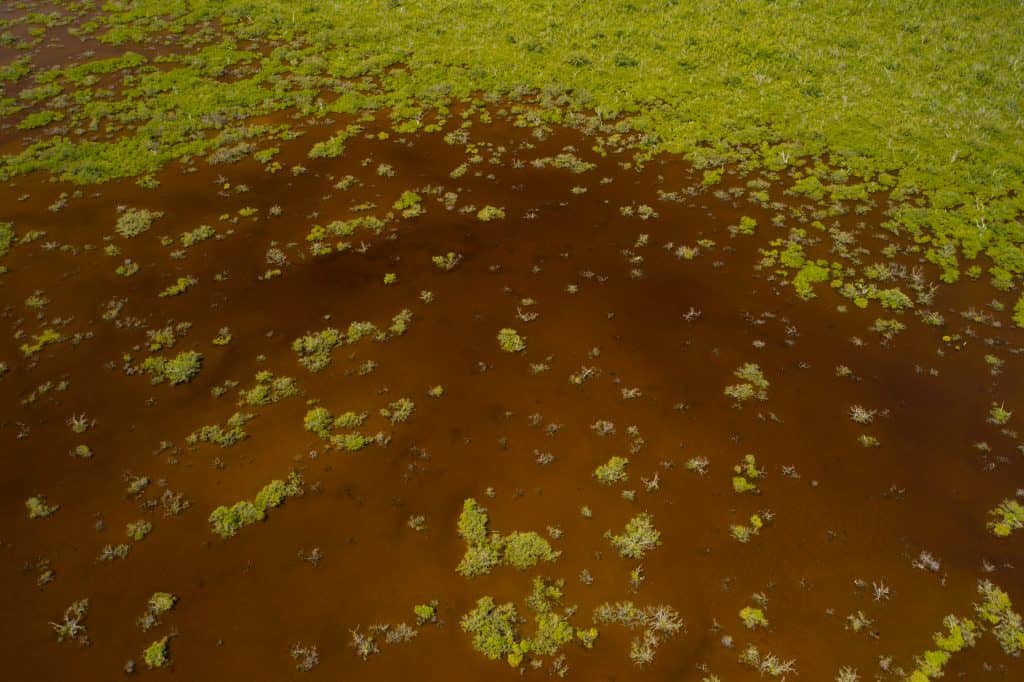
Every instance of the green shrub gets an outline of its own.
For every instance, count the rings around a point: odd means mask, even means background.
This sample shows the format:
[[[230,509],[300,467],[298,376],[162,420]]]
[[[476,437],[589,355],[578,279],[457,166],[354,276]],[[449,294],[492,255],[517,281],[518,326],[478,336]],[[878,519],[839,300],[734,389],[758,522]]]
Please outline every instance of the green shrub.
[[[151,384],[160,384],[166,381],[173,385],[179,385],[191,381],[201,370],[203,355],[194,351],[187,351],[179,354],[173,358],[167,358],[160,356],[151,356],[144,361],[142,367],[151,377]]]
[[[504,562],[520,570],[531,568],[541,561],[552,562],[559,558],[560,553],[553,550],[547,540],[535,532],[516,532],[511,533],[504,537]]]
[[[526,348],[525,339],[518,334],[516,330],[509,328],[503,328],[498,333],[497,338],[500,346],[503,351],[511,353],[523,351]]]
[[[153,642],[143,651],[143,659],[148,668],[161,668],[165,666],[169,660],[168,655],[168,637],[166,636],[161,639]]]
[[[628,475],[626,471],[626,467],[629,463],[629,459],[623,457],[613,456],[606,463],[599,466],[594,471],[593,476],[600,482],[605,485],[611,485],[628,480]]]
[[[642,559],[647,553],[661,544],[660,537],[660,532],[653,527],[653,517],[647,513],[642,513],[632,518],[626,525],[624,533],[620,535],[614,535],[609,531],[605,533],[605,537],[619,553],[622,557],[634,559]]]
[[[156,219],[162,217],[163,212],[156,212],[145,209],[127,208],[118,218],[115,229],[118,234],[126,238],[130,238],[135,237],[149,230]]]
[[[286,481],[274,480],[258,492],[254,502],[241,501],[229,507],[221,506],[215,509],[210,515],[209,520],[215,533],[225,538],[233,536],[242,528],[264,519],[268,510],[281,504],[289,497],[301,495],[303,491],[301,478],[293,472]]]
[[[59,509],[59,505],[48,505],[44,496],[37,495],[29,498],[25,501],[25,505],[28,511],[28,519],[44,518],[50,516]]]

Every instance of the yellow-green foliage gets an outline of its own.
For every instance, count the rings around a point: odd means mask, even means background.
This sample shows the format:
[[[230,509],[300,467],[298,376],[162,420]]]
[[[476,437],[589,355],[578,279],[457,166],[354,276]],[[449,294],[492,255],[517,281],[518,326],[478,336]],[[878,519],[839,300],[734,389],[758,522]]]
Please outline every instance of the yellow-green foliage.
[[[153,642],[143,651],[143,659],[148,668],[160,668],[166,665],[168,661],[168,637],[166,636],[161,639]]]
[[[526,349],[525,338],[520,336],[516,330],[509,328],[503,328],[498,333],[497,338],[500,346],[503,351],[512,353],[522,351]]]
[[[500,533],[488,530],[489,520],[486,509],[471,498],[465,500],[458,521],[458,533],[466,543],[467,549],[455,571],[467,578],[487,574],[495,567],[503,563],[521,570],[533,567],[541,561],[553,562],[560,556],[560,552],[553,550],[547,540],[535,532],[523,532],[515,531],[503,537]]]
[[[1020,614],[1013,610],[1011,601],[1007,593],[989,581],[983,580],[978,583],[978,591],[983,597],[981,602],[975,604],[975,610],[980,620],[996,637],[1003,651],[1010,655],[1018,655],[1024,651],[1024,628]]]
[[[247,434],[242,427],[256,415],[249,413],[235,412],[227,421],[224,427],[217,425],[206,425],[186,436],[186,444],[193,447],[201,443],[210,443],[225,447],[229,447],[246,438]]]
[[[264,519],[268,510],[282,504],[286,498],[303,494],[302,478],[294,472],[289,475],[287,481],[275,480],[263,487],[252,501],[241,501],[229,507],[223,506],[218,507],[210,514],[209,521],[214,532],[225,538],[233,536],[243,527]]]
[[[612,485],[619,482],[624,482],[628,480],[628,475],[626,471],[626,467],[629,463],[629,459],[617,456],[613,456],[606,463],[599,466],[594,471],[593,476],[600,482],[606,485]]]
[[[622,557],[634,559],[642,559],[647,553],[661,544],[659,531],[653,526],[653,516],[647,513],[642,513],[635,516],[627,522],[624,532],[618,536],[607,531],[604,536],[619,553]]]
[[[1012,499],[1006,499],[1001,502],[998,507],[988,512],[994,518],[987,524],[992,533],[1000,537],[1006,537],[1016,530],[1024,529],[1024,506]]]
[[[22,344],[19,349],[26,357],[30,357],[38,353],[46,346],[63,341],[64,339],[63,335],[51,328],[47,328],[34,337],[34,341],[30,344]]]
[[[151,356],[144,361],[142,367],[150,376],[152,384],[159,384],[166,381],[173,385],[177,385],[191,381],[200,371],[202,365],[203,355],[195,351],[183,352],[172,358],[167,358],[160,356]]]
[[[768,621],[762,609],[748,606],[741,609],[739,613],[739,617],[745,626],[749,629],[754,629],[758,627],[768,628]]]
[[[158,297],[165,298],[181,295],[198,283],[197,279],[190,276],[178,278],[175,283],[168,286],[158,294]]]
[[[761,478],[765,475],[763,471],[758,468],[755,456],[751,454],[747,454],[740,463],[734,466],[734,475],[732,479],[733,490],[738,493],[746,493],[748,492],[755,493],[760,491],[755,481]]]
[[[261,406],[275,403],[283,399],[298,395],[298,388],[294,379],[289,377],[276,377],[270,371],[261,371],[256,374],[254,385],[249,389],[240,392],[240,403],[250,406]]]

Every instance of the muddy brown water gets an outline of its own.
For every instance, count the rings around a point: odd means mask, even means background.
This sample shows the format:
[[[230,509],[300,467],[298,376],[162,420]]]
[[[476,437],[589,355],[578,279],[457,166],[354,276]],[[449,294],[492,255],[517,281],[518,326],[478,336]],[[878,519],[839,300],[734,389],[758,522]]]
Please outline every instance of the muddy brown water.
[[[884,655],[909,672],[947,613],[969,616],[978,579],[991,578],[1024,607],[1021,536],[1000,540],[985,531],[987,512],[1023,484],[1018,442],[985,421],[993,401],[1023,415],[1018,331],[980,327],[960,352],[940,338],[969,326],[958,313],[992,298],[981,285],[941,289],[935,307],[947,314],[947,329],[929,329],[907,316],[908,329],[886,344],[868,328],[879,311],[838,311],[826,284],[810,303],[753,270],[758,248],[786,232],[769,227],[770,213],[744,201],[731,206],[703,193],[680,204],[658,201],[656,191],[691,186],[697,175],[676,161],[659,159],[640,172],[621,170],[623,156],[595,157],[586,138],[566,130],[525,150],[529,132],[501,121],[472,128],[473,139],[507,146],[502,165],[478,164],[457,182],[447,176],[465,154],[436,136],[394,136],[386,142],[353,139],[341,159],[309,161],[304,152],[331,131],[322,127],[282,149],[285,171],[271,176],[252,160],[183,175],[175,165],[160,174],[156,192],[119,182],[91,189],[57,213],[46,209],[66,186],[26,177],[0,189],[0,218],[47,235],[8,254],[0,291],[5,310],[0,356],[11,368],[0,382],[2,660],[7,680],[116,680],[132,658],[143,674],[193,680],[274,680],[300,678],[288,653],[294,641],[318,645],[321,660],[311,679],[509,680],[521,673],[475,652],[457,622],[482,594],[516,602],[522,615],[533,575],[565,579],[565,603],[579,605],[573,624],[589,625],[594,607],[608,600],[673,605],[688,631],[660,646],[654,663],[641,672],[628,661],[630,631],[605,624],[593,650],[566,646],[571,680],[697,680],[711,671],[727,681],[760,677],[736,661],[746,644],[796,662],[801,680],[831,680],[844,665],[872,680]],[[311,258],[304,239],[310,225],[350,217],[352,204],[372,200],[383,214],[402,191],[428,185],[460,190],[459,204],[503,206],[508,218],[484,224],[424,196],[425,215],[395,224],[394,239],[366,236],[368,251]],[[454,573],[464,548],[454,526],[467,497],[479,499],[500,532],[561,526],[560,560],[523,573],[506,566],[470,581]],[[172,322],[193,323],[169,354],[195,348],[205,355],[201,374],[184,386],[159,385],[121,371],[123,353],[145,359],[145,330]],[[325,372],[310,374],[289,345],[306,332],[366,319],[383,326],[403,307],[416,316],[403,337],[338,348]],[[294,468],[302,472],[307,490],[226,541],[211,533],[207,517],[216,506],[245,499]],[[309,399],[333,411],[369,411],[366,432],[390,432],[392,442],[355,453],[332,451],[301,426]],[[426,625],[412,642],[387,646],[364,662],[348,644],[352,628],[413,621],[412,606],[438,599],[442,626]],[[261,368],[296,378],[304,395],[268,407],[238,408],[235,391],[214,399],[209,389],[230,379],[247,388]],[[955,655],[946,672],[951,678],[1024,680],[1024,667],[985,636],[975,649]],[[601,535],[643,510],[652,513],[663,544],[639,562],[618,558]],[[29,363],[17,347],[47,325],[22,303],[37,289],[51,299],[42,316],[72,318],[62,333],[93,332],[93,339],[49,346]],[[184,437],[204,424],[222,424],[237,409],[254,412],[247,439],[229,448],[184,446]],[[770,382],[769,400],[734,408],[722,392],[743,362],[757,362]],[[82,597],[89,597],[88,646],[57,642],[49,624]],[[508,163],[557,153],[567,144],[599,167],[581,175]],[[119,205],[164,211],[149,232],[128,241],[113,234]],[[732,466],[749,452],[768,472],[759,495],[737,495],[731,487]],[[235,233],[191,247],[180,261],[157,241],[203,225]],[[102,546],[127,542],[124,525],[144,517],[154,530],[121,561],[97,562]],[[148,633],[135,625],[153,591],[174,592],[179,603]],[[590,474],[613,454],[630,456],[628,485],[604,488]],[[191,501],[180,517],[140,509],[140,501],[160,497],[162,483]],[[736,616],[757,591],[767,596],[768,630],[747,631]],[[729,537],[729,526],[767,508],[775,519],[746,545]],[[171,633],[169,669],[142,671],[141,650]],[[376,411],[402,396],[417,404],[409,421],[392,428]],[[281,277],[260,282],[266,250],[276,242],[290,257]],[[128,299],[119,319],[139,318],[145,328],[119,328],[99,316],[113,297]],[[61,508],[50,518],[27,520],[24,499],[38,492]],[[719,244],[691,261],[678,260],[663,244],[692,244],[703,237]],[[528,339],[523,354],[501,353],[494,335],[512,326]],[[182,296],[159,300],[157,292],[186,273],[200,282]],[[727,226],[753,215],[763,227],[756,238],[731,238]],[[126,495],[125,472],[149,476],[152,484],[139,499]],[[846,416],[852,404],[888,412],[859,427]],[[452,250],[465,258],[451,273],[432,266],[430,257]],[[21,403],[39,384],[64,377],[71,387]],[[654,205],[658,220],[621,216],[620,205]],[[874,621],[866,634],[849,631],[845,618],[860,610]],[[922,549],[942,561],[938,574],[911,566]],[[97,425],[78,436],[64,422],[84,411]],[[583,366],[600,368],[599,376],[578,387],[567,378]],[[1006,360],[1003,374],[992,377],[982,357],[990,351]],[[219,221],[246,205],[259,209],[259,220]],[[112,273],[125,256],[143,268],[130,279]],[[684,462],[701,455],[710,461],[706,477],[685,470]],[[53,583],[36,587],[40,558],[56,572]],[[250,192],[219,196],[219,174]],[[630,455],[626,431],[635,424],[646,443]],[[643,256],[642,277],[631,277],[626,249]],[[647,579],[635,595],[627,576],[640,563]],[[601,437],[589,427],[600,418],[615,423],[615,434]],[[365,183],[347,192],[331,188],[346,173]],[[891,599],[874,602],[869,584],[885,580]],[[42,248],[50,240],[78,247],[77,256]],[[81,442],[96,453],[87,461],[65,454]],[[234,334],[226,348],[209,342],[224,325]],[[316,546],[324,555],[317,567],[298,557]],[[640,480],[658,472],[661,489],[647,493]],[[425,515],[427,531],[414,532],[405,521]],[[107,238],[123,248],[121,257],[102,254]],[[855,439],[866,432],[882,445],[865,449]],[[395,178],[377,177],[380,162],[395,166]],[[836,365],[849,365],[857,379],[835,377]],[[531,323],[516,319],[517,308],[540,313]],[[379,366],[364,377],[355,371],[367,359]],[[287,173],[294,162],[310,168],[299,178]],[[548,466],[535,463],[537,451],[555,455]],[[643,396],[624,401],[623,388],[639,388]],[[434,400],[425,391],[439,383],[445,396]],[[590,586],[576,579],[583,568],[595,577]],[[649,246],[632,248],[640,232],[649,235]],[[535,376],[529,362],[551,365]]]

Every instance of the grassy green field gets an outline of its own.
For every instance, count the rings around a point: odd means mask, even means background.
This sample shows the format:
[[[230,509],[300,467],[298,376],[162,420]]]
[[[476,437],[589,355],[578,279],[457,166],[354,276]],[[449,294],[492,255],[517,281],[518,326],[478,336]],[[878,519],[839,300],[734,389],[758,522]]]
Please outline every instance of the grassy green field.
[[[1023,273],[1024,93],[1024,7],[1019,3],[973,0],[969,2],[742,1],[738,2],[612,1],[455,2],[399,0],[357,2],[204,0],[140,0],[130,3],[63,2],[63,10],[85,18],[72,33],[129,51],[143,44],[165,42],[157,65],[135,52],[60,70],[32,69],[31,60],[10,61],[0,69],[0,114],[42,138],[24,151],[1,159],[0,178],[41,170],[81,184],[152,173],[168,162],[253,138],[293,134],[280,128],[246,129],[244,118],[286,109],[319,117],[386,108],[399,132],[414,132],[454,103],[475,96],[531,100],[539,109],[527,121],[584,125],[615,121],[622,136],[610,143],[635,146],[639,163],[660,151],[682,154],[716,180],[718,168],[763,171],[789,188],[789,194],[826,205],[887,193],[887,228],[914,238],[929,261],[942,268],[944,282],[953,282],[976,258],[998,290],[1013,290]],[[3,46],[28,48],[20,18],[0,25]],[[36,12],[23,19],[33,28],[71,23],[70,15]],[[128,69],[123,85],[95,84],[103,74]]]

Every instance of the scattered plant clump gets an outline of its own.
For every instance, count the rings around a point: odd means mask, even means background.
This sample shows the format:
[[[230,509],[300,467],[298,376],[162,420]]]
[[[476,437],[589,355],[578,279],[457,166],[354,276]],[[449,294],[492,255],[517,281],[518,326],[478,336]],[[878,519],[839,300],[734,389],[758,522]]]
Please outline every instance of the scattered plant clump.
[[[738,493],[759,493],[759,487],[755,482],[765,476],[765,472],[758,468],[755,456],[751,454],[746,454],[742,461],[733,467],[734,473],[732,480],[733,490]]]
[[[257,373],[255,377],[255,384],[249,389],[240,391],[240,403],[251,407],[262,406],[276,403],[284,399],[298,395],[299,391],[295,379],[288,377],[276,377],[273,373],[264,370]]]
[[[166,636],[153,642],[143,650],[143,660],[148,668],[152,669],[164,667],[169,661],[168,642],[169,638]]]
[[[514,353],[523,351],[526,347],[525,338],[520,336],[516,330],[509,328],[504,328],[499,331],[497,337],[500,347],[504,352]]]
[[[252,501],[241,501],[229,507],[219,506],[208,516],[214,532],[225,538],[234,536],[240,529],[264,519],[269,509],[279,506],[289,497],[297,496],[303,494],[303,485],[301,477],[293,471],[285,481],[275,480],[263,487]]]
[[[613,456],[606,463],[601,465],[596,468],[593,474],[598,481],[605,485],[612,485],[616,483],[624,482],[628,480],[628,475],[626,471],[626,467],[629,463],[629,459],[617,456]]]
[[[163,212],[156,212],[145,209],[127,208],[119,217],[115,229],[118,234],[125,238],[133,238],[149,230],[155,220],[163,216]]]
[[[203,355],[195,351],[185,351],[172,358],[168,358],[160,356],[151,356],[143,362],[142,369],[151,376],[151,383],[155,385],[167,382],[174,386],[190,382],[199,372],[202,365]]]
[[[999,537],[1007,537],[1017,530],[1024,529],[1024,506],[1012,499],[1005,499],[997,507],[988,513],[994,517],[987,525],[993,534]]]
[[[734,371],[734,375],[743,381],[741,383],[725,386],[724,393],[738,404],[745,402],[754,398],[761,400],[767,400],[768,396],[767,391],[770,385],[765,378],[759,365],[755,363],[746,363]]]
[[[506,564],[523,571],[536,565],[541,561],[555,562],[561,553],[553,550],[546,539],[534,532],[513,532],[504,537],[498,532],[488,530],[489,520],[486,509],[471,498],[465,500],[458,521],[458,533],[466,543],[467,549],[456,570],[463,577],[474,577],[487,574],[498,565]]]
[[[624,532],[618,536],[607,531],[604,536],[623,558],[642,559],[648,552],[661,545],[660,537],[661,533],[653,525],[653,517],[645,512],[635,516],[627,522]]]

